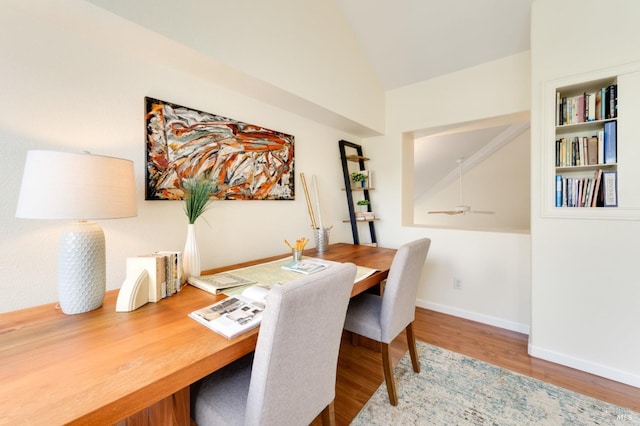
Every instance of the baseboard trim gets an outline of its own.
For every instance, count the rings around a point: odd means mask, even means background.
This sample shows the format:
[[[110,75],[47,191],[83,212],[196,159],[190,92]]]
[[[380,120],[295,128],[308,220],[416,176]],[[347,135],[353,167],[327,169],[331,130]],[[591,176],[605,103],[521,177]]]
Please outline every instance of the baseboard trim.
[[[609,367],[596,363],[588,361],[538,347],[534,346],[529,343],[528,350],[530,356],[541,359],[572,368],[622,383],[638,388],[640,388],[640,375],[636,375],[617,369]]]
[[[489,325],[529,335],[530,331],[530,326],[528,325],[514,322],[491,316],[480,314],[465,310],[418,299],[416,302],[416,306],[442,313],[467,319]]]

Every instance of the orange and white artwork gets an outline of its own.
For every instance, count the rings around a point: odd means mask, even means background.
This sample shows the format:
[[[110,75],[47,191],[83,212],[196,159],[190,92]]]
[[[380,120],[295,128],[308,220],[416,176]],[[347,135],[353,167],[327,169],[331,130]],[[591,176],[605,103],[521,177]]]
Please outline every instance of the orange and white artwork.
[[[293,200],[295,195],[294,186],[294,136],[217,115],[146,97],[145,102],[146,149],[147,156],[146,173],[146,200],[179,200],[183,198],[181,183],[186,178],[206,177],[211,180],[215,189],[212,197],[218,199],[272,200]]]

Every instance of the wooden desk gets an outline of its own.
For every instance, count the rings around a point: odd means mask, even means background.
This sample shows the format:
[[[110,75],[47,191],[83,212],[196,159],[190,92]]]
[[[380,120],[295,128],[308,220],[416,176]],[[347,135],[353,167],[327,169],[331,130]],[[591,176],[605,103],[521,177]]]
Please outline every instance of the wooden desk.
[[[189,385],[255,349],[258,330],[254,330],[230,340],[225,339],[188,317],[188,313],[211,303],[224,296],[215,296],[187,285],[180,293],[157,303],[149,303],[131,313],[115,313],[116,290],[107,292],[103,306],[97,310],[77,315],[64,315],[53,303],[0,315],[0,424],[113,424],[133,415],[137,422],[153,424],[189,424]],[[312,249],[305,251],[305,255],[344,262],[348,261],[381,270],[354,286],[354,294],[374,285],[387,276],[395,250],[347,244],[335,244],[321,254]],[[207,271],[215,272],[281,258],[281,255]],[[163,422],[168,417],[174,419],[168,423]]]

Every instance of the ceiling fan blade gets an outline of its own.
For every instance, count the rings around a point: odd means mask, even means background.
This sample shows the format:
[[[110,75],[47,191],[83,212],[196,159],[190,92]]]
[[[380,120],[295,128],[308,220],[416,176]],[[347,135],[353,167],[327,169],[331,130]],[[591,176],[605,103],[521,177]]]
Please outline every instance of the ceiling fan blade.
[[[463,213],[464,212],[453,210],[445,210],[441,211],[428,211],[428,214],[440,214],[455,215]]]
[[[493,211],[484,211],[476,210],[472,210],[468,212],[470,213],[477,214],[485,214],[492,215],[496,213]]]

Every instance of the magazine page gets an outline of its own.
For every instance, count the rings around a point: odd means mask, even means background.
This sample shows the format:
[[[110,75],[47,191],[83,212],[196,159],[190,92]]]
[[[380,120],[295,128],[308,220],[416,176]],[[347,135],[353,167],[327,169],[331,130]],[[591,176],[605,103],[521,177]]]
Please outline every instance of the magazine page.
[[[268,289],[263,287],[251,286],[245,290],[242,294],[229,297],[204,308],[191,312],[189,316],[204,325],[216,332],[228,338],[232,338],[256,327],[260,324],[262,317],[262,313],[265,307],[265,300]]]
[[[301,260],[293,261],[281,267],[284,269],[305,274],[311,274],[326,269],[331,264],[317,260],[305,259]]]

